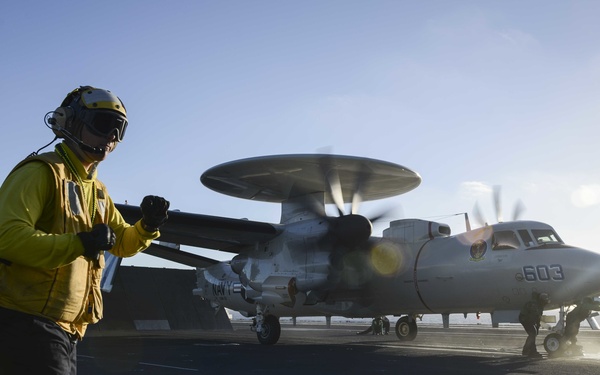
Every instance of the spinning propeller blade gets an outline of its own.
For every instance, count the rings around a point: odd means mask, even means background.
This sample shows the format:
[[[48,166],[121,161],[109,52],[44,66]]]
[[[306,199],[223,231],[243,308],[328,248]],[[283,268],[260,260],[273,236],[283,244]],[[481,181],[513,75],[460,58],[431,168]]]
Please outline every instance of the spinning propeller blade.
[[[499,224],[503,222],[502,208],[501,199],[501,186],[496,184],[493,188],[493,199],[494,207],[496,215],[496,219]],[[473,211],[473,215],[476,223],[481,226],[488,224],[482,214],[478,203],[476,201]],[[523,202],[519,199],[515,204],[513,211],[512,220],[514,221],[519,219],[525,209]]]
[[[338,173],[333,164],[333,159],[327,155],[320,158],[320,162],[319,165],[321,169],[324,179],[324,181],[332,200],[336,206],[338,211],[339,216],[344,216],[344,201],[343,194],[339,177]]]
[[[501,195],[501,186],[496,184],[493,188],[493,194],[494,204],[496,216],[496,221],[500,224],[503,220],[502,214]]]
[[[478,202],[476,202],[473,209],[473,213],[474,219],[478,226],[483,226],[487,225],[487,223],[482,213],[479,205]]]
[[[357,214],[359,210],[360,205],[362,202],[362,193],[367,187],[369,183],[371,174],[367,166],[361,163],[360,167],[360,171],[356,180],[352,197],[351,214]]]
[[[513,215],[512,220],[514,221],[519,220],[522,214],[525,210],[526,209],[522,201],[519,198],[515,204],[515,206],[513,210]]]
[[[333,170],[325,177],[327,177],[329,184],[330,189],[330,193],[335,204],[338,210],[339,216],[344,216],[345,212],[344,211],[344,203],[343,194],[342,190],[341,185],[337,171]]]
[[[351,214],[357,214],[358,212],[359,207],[362,202],[362,197],[360,193],[358,191],[353,194],[353,196],[351,208]]]

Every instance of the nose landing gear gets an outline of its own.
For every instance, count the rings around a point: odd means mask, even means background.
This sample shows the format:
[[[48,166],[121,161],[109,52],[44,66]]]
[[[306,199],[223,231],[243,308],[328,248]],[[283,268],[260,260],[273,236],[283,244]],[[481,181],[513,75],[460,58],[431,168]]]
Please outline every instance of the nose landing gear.
[[[564,344],[562,335],[558,333],[551,333],[545,337],[544,342],[544,348],[550,356],[557,356],[562,354],[565,348],[565,344]]]
[[[550,357],[563,356],[573,357],[574,356],[580,356],[584,355],[581,345],[572,344],[564,339],[563,335],[559,333],[550,333],[544,340],[544,348]]]

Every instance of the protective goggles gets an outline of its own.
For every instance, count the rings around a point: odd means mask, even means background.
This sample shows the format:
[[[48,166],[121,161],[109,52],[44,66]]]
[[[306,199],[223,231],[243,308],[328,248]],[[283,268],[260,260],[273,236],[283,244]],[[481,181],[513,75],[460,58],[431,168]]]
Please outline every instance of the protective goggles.
[[[123,140],[128,123],[127,119],[121,115],[113,111],[95,110],[84,110],[81,119],[82,121],[90,132],[97,136],[108,137],[114,133],[118,142]]]

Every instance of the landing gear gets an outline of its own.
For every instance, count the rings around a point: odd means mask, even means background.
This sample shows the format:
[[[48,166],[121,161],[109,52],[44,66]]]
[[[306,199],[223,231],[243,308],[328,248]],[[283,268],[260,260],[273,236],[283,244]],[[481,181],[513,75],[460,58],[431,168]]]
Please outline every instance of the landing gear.
[[[565,356],[582,355],[581,348],[576,345],[571,345],[570,341],[565,340],[564,336],[565,329],[566,315],[565,307],[561,305],[559,313],[559,320],[555,327],[551,329],[555,331],[546,336],[544,340],[544,348],[550,357],[559,356]]]
[[[272,315],[268,315],[264,317],[261,329],[256,331],[258,340],[261,344],[270,345],[276,344],[280,337],[281,331],[281,326],[279,320],[276,316]]]
[[[281,331],[281,326],[278,317],[268,314],[268,309],[260,305],[257,305],[257,314],[253,321],[251,328],[252,331],[256,332],[258,340],[261,344],[270,345],[276,344],[280,337]]]
[[[544,342],[544,348],[550,356],[556,356],[561,355],[564,350],[564,343],[561,334],[557,333],[552,333],[545,337]]]
[[[415,339],[418,331],[416,322],[414,318],[410,316],[402,316],[397,322],[395,328],[396,334],[398,338],[402,341],[411,341]]]
[[[551,357],[560,356],[572,357],[584,355],[582,348],[580,345],[573,344],[568,341],[566,341],[560,333],[550,333],[544,340],[544,347],[547,352]]]

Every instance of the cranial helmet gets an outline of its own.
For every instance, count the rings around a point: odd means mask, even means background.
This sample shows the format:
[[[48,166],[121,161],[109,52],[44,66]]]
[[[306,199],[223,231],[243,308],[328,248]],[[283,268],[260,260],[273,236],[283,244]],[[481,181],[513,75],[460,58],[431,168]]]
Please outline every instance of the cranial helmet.
[[[549,296],[547,293],[541,293],[538,298],[539,298],[540,301],[544,303],[548,303],[550,301]]]
[[[127,119],[126,109],[122,101],[110,91],[89,86],[82,86],[69,93],[58,108],[53,112],[52,116],[48,121],[55,135],[60,138],[73,138],[80,139],[82,130],[84,126],[94,134],[100,136],[108,136],[114,133],[118,142],[122,141],[128,124]]]

